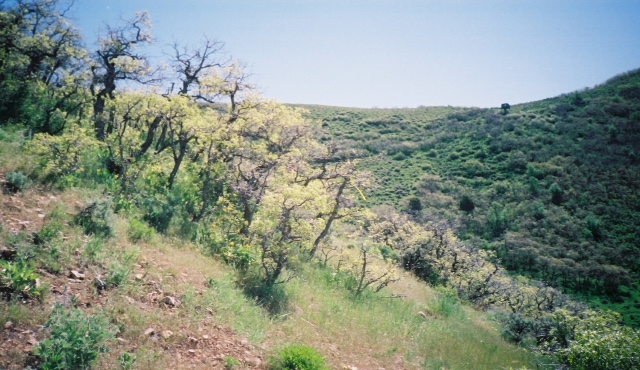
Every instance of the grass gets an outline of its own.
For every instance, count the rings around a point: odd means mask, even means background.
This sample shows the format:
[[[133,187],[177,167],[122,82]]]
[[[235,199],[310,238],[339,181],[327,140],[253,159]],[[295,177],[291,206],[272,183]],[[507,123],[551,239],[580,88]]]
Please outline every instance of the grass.
[[[421,290],[405,298],[387,298],[371,295],[356,298],[336,284],[330,271],[322,267],[309,267],[300,272],[300,279],[294,280],[287,287],[293,308],[287,319],[278,324],[279,329],[275,338],[268,340],[270,347],[277,347],[289,343],[301,343],[318,349],[335,369],[345,365],[366,368],[397,368],[399,363],[412,368],[433,368],[434,361],[447,368],[493,368],[513,366],[533,366],[534,358],[527,352],[504,342],[500,337],[494,323],[489,322],[484,316],[467,307],[461,306],[456,314],[424,317],[419,312],[439,312],[440,299],[437,293],[407,275],[401,283],[396,283],[386,294],[402,291],[404,284]]]

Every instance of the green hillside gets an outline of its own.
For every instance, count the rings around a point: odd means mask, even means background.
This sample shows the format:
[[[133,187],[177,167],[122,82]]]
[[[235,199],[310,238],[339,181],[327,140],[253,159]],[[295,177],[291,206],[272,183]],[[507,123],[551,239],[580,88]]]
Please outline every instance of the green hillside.
[[[93,51],[87,48],[59,0],[21,0],[0,5],[0,369],[155,369],[186,368],[298,370],[352,369],[490,369],[505,368],[637,369],[640,365],[640,331],[624,323],[637,324],[639,268],[635,226],[639,220],[637,154],[640,94],[639,73],[621,76],[599,88],[528,105],[482,110],[445,107],[404,110],[362,110],[313,106],[306,110],[262,98],[238,62],[229,59],[219,42],[206,38],[194,48],[178,42],[168,46],[161,61],[148,55],[152,38],[150,15],[144,11],[104,28]],[[625,313],[589,308],[575,297]]]
[[[636,70],[616,77],[597,87],[537,102],[515,105],[506,114],[500,109],[422,107],[415,109],[356,109],[309,106],[310,116],[321,121],[328,138],[340,140],[345,148],[354,148],[360,160],[359,168],[373,174],[376,182],[367,191],[369,205],[391,204],[409,211],[419,220],[447,220],[467,242],[496,252],[503,265],[513,272],[528,275],[588,298],[590,303],[615,309],[625,315],[625,322],[640,325],[640,297],[637,283],[640,270],[640,160],[640,71]]]

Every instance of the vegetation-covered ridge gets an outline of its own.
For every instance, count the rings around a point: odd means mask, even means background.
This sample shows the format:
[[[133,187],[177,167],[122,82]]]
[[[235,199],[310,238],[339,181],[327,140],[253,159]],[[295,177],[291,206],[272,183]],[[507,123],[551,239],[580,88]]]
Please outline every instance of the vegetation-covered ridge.
[[[312,117],[320,120],[329,133],[326,137],[353,148],[361,159],[359,168],[372,172],[376,181],[368,191],[369,204],[391,204],[402,207],[419,220],[447,220],[467,243],[495,252],[502,264],[510,270],[574,292],[588,299],[591,304],[612,308],[624,314],[625,322],[637,326],[640,321],[640,297],[637,286],[640,258],[638,246],[640,215],[640,167],[638,149],[640,145],[640,71],[636,70],[616,77],[597,87],[537,102],[511,106],[510,110],[439,107],[410,109],[355,109],[308,106]]]
[[[167,368],[182,364],[197,367],[325,368],[325,359],[332,367],[439,368],[526,366],[555,364],[577,368],[633,368],[640,365],[640,333],[621,324],[618,314],[590,310],[559,291],[553,278],[546,282],[510,274],[499,263],[503,252],[490,244],[517,229],[500,200],[512,193],[497,190],[487,228],[479,227],[473,212],[481,203],[470,194],[460,200],[460,207],[468,216],[460,228],[447,214],[419,214],[430,197],[407,199],[408,215],[389,207],[371,208],[371,194],[376,199],[375,177],[360,170],[374,147],[361,148],[333,138],[307,118],[308,111],[266,100],[256,93],[239,64],[222,53],[222,44],[206,38],[196,47],[175,43],[168,47],[166,61],[154,61],[144,53],[151,40],[149,15],[143,12],[106,28],[91,52],[83,47],[81,37],[66,16],[67,6],[56,0],[23,0],[0,5],[0,132],[3,178],[0,280],[3,349],[10,351],[4,364],[45,369],[80,368]],[[621,293],[625,274],[618,274],[619,284],[593,277],[570,286],[575,289],[604,287],[606,294]],[[555,177],[548,194],[558,213],[567,212],[566,184]],[[426,109],[425,126],[449,124],[456,109]],[[503,325],[501,334],[478,313],[462,306],[462,302],[490,312]],[[225,323],[271,354],[267,360],[259,349],[220,324]],[[416,153],[398,150],[390,160],[400,163]],[[438,178],[429,186],[455,188],[453,180]],[[413,281],[401,268],[436,288],[437,292]],[[527,175],[542,183],[557,172]],[[509,107],[504,104],[503,116],[495,115],[495,125],[507,120]],[[485,119],[469,110],[468,121]],[[377,120],[373,126],[387,126],[392,121]],[[483,177],[478,173],[472,180],[482,184]],[[462,243],[456,232],[473,242]],[[593,241],[601,237],[590,229]]]

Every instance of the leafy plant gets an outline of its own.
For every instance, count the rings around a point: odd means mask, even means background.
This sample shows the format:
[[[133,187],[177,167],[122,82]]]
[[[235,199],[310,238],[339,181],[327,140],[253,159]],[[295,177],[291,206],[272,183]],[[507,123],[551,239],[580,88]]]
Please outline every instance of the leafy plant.
[[[75,218],[75,222],[83,228],[85,234],[106,237],[112,236],[113,230],[113,225],[114,214],[112,208],[112,202],[110,198],[105,198],[93,202],[83,209]]]
[[[324,358],[313,348],[303,345],[290,345],[279,351],[269,362],[269,368],[273,370],[322,370],[329,369],[325,363]]]
[[[118,361],[121,368],[121,369],[125,370],[129,370],[134,369],[137,360],[135,355],[127,352],[125,352],[119,357]]]
[[[13,171],[6,174],[6,178],[7,182],[5,186],[6,186],[8,190],[14,193],[20,191],[27,189],[31,184],[31,180],[21,171]]]
[[[226,356],[223,361],[223,365],[226,370],[232,370],[238,368],[240,365],[240,361],[234,357],[232,356]]]
[[[0,293],[9,299],[15,294],[25,297],[38,297],[42,292],[37,286],[37,282],[39,275],[35,273],[35,268],[26,262],[20,261],[13,263],[4,260],[0,260]]]
[[[39,344],[35,351],[36,356],[40,359],[40,368],[44,370],[85,369],[90,369],[100,354],[107,351],[106,343],[115,336],[109,324],[108,318],[101,314],[96,314],[92,316],[87,316],[80,310],[73,308],[65,308],[57,305],[45,326],[51,335]]]
[[[155,230],[142,221],[135,218],[131,218],[129,222],[127,233],[129,240],[133,242],[138,242],[143,241],[148,242],[152,239],[155,234]]]

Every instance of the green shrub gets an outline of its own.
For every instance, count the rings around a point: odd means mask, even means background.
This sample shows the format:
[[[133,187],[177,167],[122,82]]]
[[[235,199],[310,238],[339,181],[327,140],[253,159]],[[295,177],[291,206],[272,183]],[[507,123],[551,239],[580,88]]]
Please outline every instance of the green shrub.
[[[510,217],[508,212],[505,208],[494,202],[491,207],[487,216],[487,225],[490,235],[494,237],[497,237],[501,235],[506,231],[509,226],[510,222]]]
[[[586,227],[595,241],[599,241],[602,240],[603,236],[603,231],[601,221],[596,217],[592,215],[590,215],[585,219]]]
[[[138,242],[143,241],[147,242],[151,241],[155,234],[155,230],[142,221],[132,218],[129,222],[127,233],[129,240],[133,242]]]
[[[322,370],[329,369],[325,363],[324,358],[313,348],[303,345],[290,345],[279,351],[269,362],[269,368],[273,370]]]
[[[15,295],[18,295],[24,297],[39,297],[43,291],[37,287],[37,280],[40,276],[35,273],[35,268],[23,261],[19,261],[14,263],[2,260],[0,260],[0,294],[5,298],[9,299]]]
[[[563,191],[557,183],[553,183],[550,187],[549,190],[551,194],[551,202],[556,205],[560,205],[563,201]]]
[[[137,359],[135,355],[127,352],[125,352],[119,357],[118,361],[121,369],[126,370],[130,370],[135,368],[135,365],[137,361]]]
[[[640,331],[629,327],[622,326],[618,323],[621,315],[613,312],[601,312],[587,311],[582,319],[574,320],[576,324],[573,339],[569,342],[569,346],[558,351],[558,359],[572,369],[585,370],[600,370],[615,369],[628,370],[640,368]]]
[[[31,180],[21,171],[14,171],[7,173],[5,177],[7,181],[6,186],[8,190],[14,193],[20,191],[27,189],[31,184]]]
[[[104,315],[98,314],[91,316],[87,316],[80,310],[73,308],[65,308],[57,305],[45,327],[49,330],[50,336],[39,344],[35,351],[36,356],[40,359],[40,368],[44,370],[85,369],[91,368],[100,354],[107,351],[106,342],[112,339],[114,335],[107,319]]]
[[[238,368],[240,365],[240,361],[234,357],[230,356],[226,356],[223,361],[223,365],[226,370],[232,370]]]
[[[412,211],[419,211],[423,209],[423,206],[419,197],[415,196],[413,196],[408,199],[408,209]]]
[[[463,195],[459,203],[459,209],[467,213],[471,213],[475,210],[475,205],[472,199],[467,195]]]
[[[535,337],[540,323],[534,319],[525,316],[519,313],[511,313],[498,317],[498,319],[502,324],[501,329],[501,333],[504,338],[516,344],[531,345],[536,344]]]
[[[83,228],[85,234],[104,237],[108,237],[112,235],[113,231],[114,213],[112,207],[112,200],[109,198],[104,198],[91,203],[75,217],[75,222]]]

